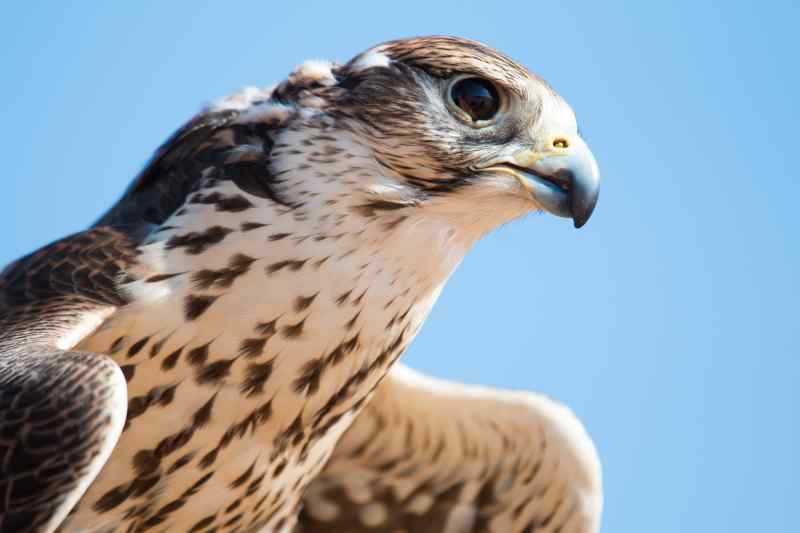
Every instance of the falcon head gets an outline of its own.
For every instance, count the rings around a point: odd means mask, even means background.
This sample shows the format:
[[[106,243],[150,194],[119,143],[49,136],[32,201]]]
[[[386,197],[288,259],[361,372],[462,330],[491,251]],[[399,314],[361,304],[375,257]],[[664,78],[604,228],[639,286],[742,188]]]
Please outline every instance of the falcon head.
[[[581,227],[590,217],[598,197],[599,174],[594,157],[579,135],[575,115],[566,102],[545,82],[511,59],[479,43],[453,37],[425,37],[395,41],[380,45],[358,56],[336,72],[342,90],[334,103],[337,112],[352,118],[352,124],[371,144],[376,158],[399,183],[422,190],[420,206],[430,194],[446,195],[462,189],[465,200],[453,208],[474,209],[481,205],[489,209],[526,212],[541,209],[558,216],[572,218],[576,227]]]
[[[480,43],[459,38],[435,36],[390,41],[367,50],[343,65],[312,61],[300,65],[283,83],[263,91],[250,89],[219,102],[204,115],[206,123],[235,117],[235,123],[249,129],[252,135],[232,138],[240,158],[247,158],[247,149],[262,151],[261,139],[269,137],[271,144],[262,146],[269,158],[269,174],[266,197],[315,217],[341,218],[346,212],[372,217],[401,213],[405,219],[439,221],[471,242],[497,226],[528,213],[541,210],[572,219],[576,228],[584,225],[591,215],[598,197],[599,175],[595,159],[580,135],[573,110],[546,82],[504,55]],[[256,193],[247,180],[236,180],[240,188]],[[194,132],[192,122],[178,136]],[[262,134],[264,126],[272,133]]]
[[[544,81],[504,55],[480,43],[459,38],[435,36],[392,41],[369,49],[342,66],[307,61],[271,93],[272,100],[296,109],[315,110],[316,116],[331,119],[337,130],[346,130],[357,143],[369,146],[370,156],[378,164],[382,180],[360,183],[366,204],[372,208],[397,209],[405,206],[463,219],[485,230],[532,211],[544,210],[557,216],[571,218],[577,228],[587,223],[598,198],[599,174],[594,157],[579,134],[574,113],[566,102]]]

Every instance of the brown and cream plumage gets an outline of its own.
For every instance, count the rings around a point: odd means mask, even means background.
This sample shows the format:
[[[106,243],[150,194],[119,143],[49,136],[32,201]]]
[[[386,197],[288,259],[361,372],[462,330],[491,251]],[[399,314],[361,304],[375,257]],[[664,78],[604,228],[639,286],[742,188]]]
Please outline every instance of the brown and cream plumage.
[[[50,245],[5,268],[0,284],[0,531],[299,531],[592,532],[598,529],[601,501],[599,465],[590,440],[570,411],[540,396],[445,384],[396,366],[397,359],[418,330],[450,274],[476,239],[505,222],[540,208],[585,224],[597,200],[598,173],[593,157],[579,136],[572,110],[548,85],[512,60],[478,43],[448,36],[397,40],[371,49],[343,65],[307,61],[274,89],[249,89],[208,107],[167,141],[121,199],[93,228]]]

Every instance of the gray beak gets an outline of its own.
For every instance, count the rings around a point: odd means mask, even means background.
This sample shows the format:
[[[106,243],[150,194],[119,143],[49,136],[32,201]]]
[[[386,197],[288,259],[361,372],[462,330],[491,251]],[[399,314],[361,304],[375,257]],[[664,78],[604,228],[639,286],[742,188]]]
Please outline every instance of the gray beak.
[[[515,157],[515,169],[522,177],[525,186],[544,209],[550,213],[561,217],[572,218],[575,227],[580,228],[588,221],[598,200],[600,178],[598,168],[593,155],[582,139],[575,137],[570,139],[568,146],[545,153],[522,152]]]

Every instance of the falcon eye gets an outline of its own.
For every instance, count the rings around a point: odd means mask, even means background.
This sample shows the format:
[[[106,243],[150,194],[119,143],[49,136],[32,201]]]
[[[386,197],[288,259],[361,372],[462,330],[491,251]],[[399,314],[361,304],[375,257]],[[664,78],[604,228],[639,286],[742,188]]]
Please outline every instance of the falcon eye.
[[[454,83],[450,89],[450,97],[453,103],[470,117],[473,122],[488,120],[494,117],[497,113],[500,107],[500,98],[497,90],[493,84],[483,79],[474,77],[470,78],[463,78]]]

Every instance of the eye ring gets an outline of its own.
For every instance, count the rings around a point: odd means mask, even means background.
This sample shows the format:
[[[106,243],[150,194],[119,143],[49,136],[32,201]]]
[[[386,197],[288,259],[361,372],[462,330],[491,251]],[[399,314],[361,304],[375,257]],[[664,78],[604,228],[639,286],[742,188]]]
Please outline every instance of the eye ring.
[[[502,106],[500,92],[494,84],[486,79],[475,76],[465,76],[456,79],[450,84],[447,90],[447,100],[453,110],[458,117],[468,123],[475,126],[485,126],[497,116]]]

